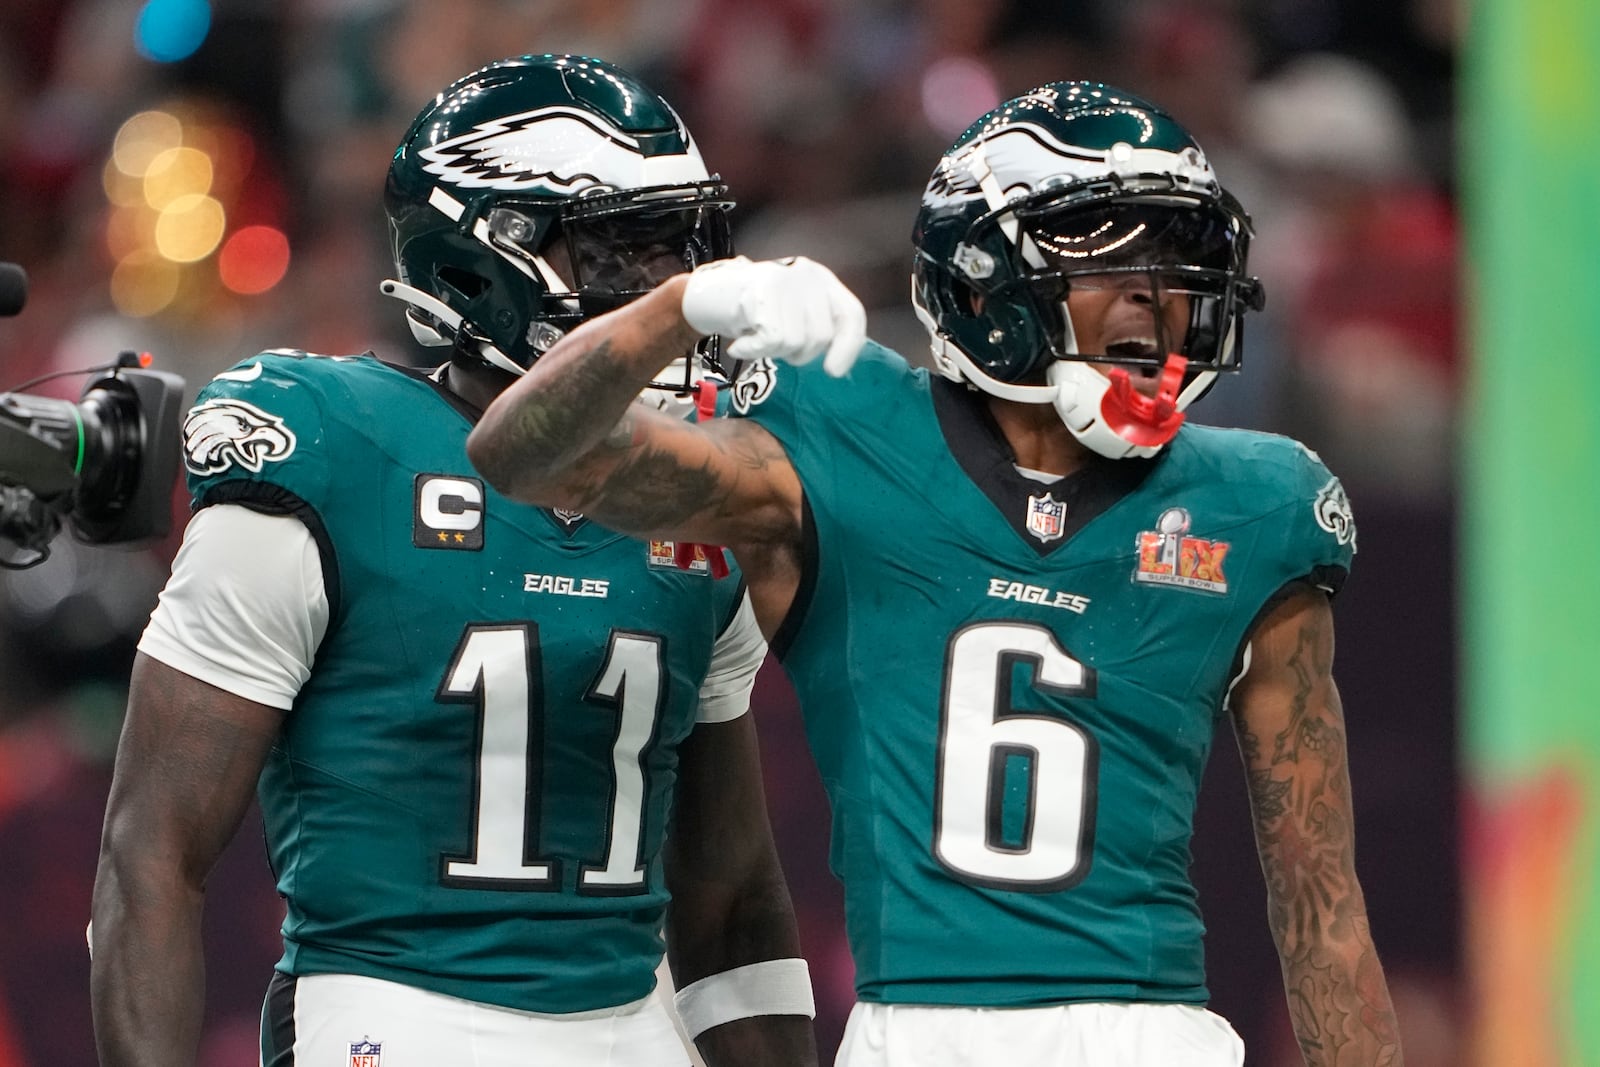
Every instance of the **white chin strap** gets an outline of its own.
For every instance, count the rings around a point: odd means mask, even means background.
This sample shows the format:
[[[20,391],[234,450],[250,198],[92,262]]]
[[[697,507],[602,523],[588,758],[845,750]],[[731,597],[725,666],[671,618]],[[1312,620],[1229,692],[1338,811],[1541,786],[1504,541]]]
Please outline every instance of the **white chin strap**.
[[[1060,418],[1077,440],[1096,453],[1113,459],[1150,457],[1158,453],[1163,445],[1137,445],[1125,439],[1108,424],[1104,416],[1103,403],[1111,384],[1109,379],[1089,364],[1062,359],[1054,363],[1046,373],[1054,393],[1053,402]],[[1213,370],[1197,374],[1181,391],[1176,401],[1177,410],[1182,411],[1207,388],[1216,375]]]
[[[400,300],[431,316],[454,334],[461,329],[463,318],[446,304],[430,294],[395,280],[385,280],[380,283],[380,294]],[[521,376],[525,369],[488,341],[477,341],[473,351],[490,364],[516,376]],[[407,320],[413,334],[422,345],[433,347],[453,344],[453,337],[446,336],[436,328],[408,313]]]
[[[647,387],[637,396],[637,402],[648,408],[660,411],[679,420],[687,419],[697,406],[697,393],[692,391],[682,395],[672,389]],[[689,356],[690,371],[689,375],[691,390],[707,377],[702,359],[697,353]],[[681,359],[672,361],[654,376],[653,381],[664,382],[675,372],[680,371]]]

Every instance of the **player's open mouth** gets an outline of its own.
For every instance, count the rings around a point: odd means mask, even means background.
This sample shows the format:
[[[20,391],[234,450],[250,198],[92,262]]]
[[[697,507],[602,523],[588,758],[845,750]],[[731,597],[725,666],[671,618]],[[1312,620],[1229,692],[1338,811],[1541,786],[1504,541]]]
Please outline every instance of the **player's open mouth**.
[[[1105,355],[1123,359],[1157,359],[1161,354],[1154,338],[1140,336],[1120,339],[1105,345]],[[1140,376],[1153,377],[1158,373],[1159,367],[1148,366],[1129,368],[1131,374],[1135,372]]]

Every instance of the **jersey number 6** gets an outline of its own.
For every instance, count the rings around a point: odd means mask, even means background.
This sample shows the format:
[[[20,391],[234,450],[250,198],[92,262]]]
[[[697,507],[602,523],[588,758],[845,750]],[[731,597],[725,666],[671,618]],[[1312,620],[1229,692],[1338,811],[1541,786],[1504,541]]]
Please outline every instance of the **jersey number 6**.
[[[1020,711],[1013,704],[1017,670],[1029,669],[1033,691],[1065,696],[1093,697],[1095,672],[1066,653],[1044,627],[1016,622],[985,622],[966,627],[953,636],[948,646],[942,702],[935,799],[934,852],[940,863],[964,883],[1031,892],[1050,892],[1070,887],[1086,876],[1092,851],[1099,748],[1090,733],[1058,715]]]

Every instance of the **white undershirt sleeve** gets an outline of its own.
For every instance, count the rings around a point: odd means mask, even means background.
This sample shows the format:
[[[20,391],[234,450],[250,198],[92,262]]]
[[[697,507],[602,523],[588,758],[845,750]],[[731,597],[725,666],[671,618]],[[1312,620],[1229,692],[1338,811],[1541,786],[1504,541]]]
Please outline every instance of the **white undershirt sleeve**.
[[[270,707],[288,710],[309,675],[314,656],[328,626],[329,609],[317,546],[304,524],[292,516],[264,514],[239,505],[222,504],[203,509],[189,521],[169,579],[139,643],[139,651],[201,681]]]
[[[707,676],[701,686],[697,722],[714,723],[734,720],[748,711],[751,693],[757,672],[765,658],[767,647],[755,619],[747,591],[732,619],[715,644]]]

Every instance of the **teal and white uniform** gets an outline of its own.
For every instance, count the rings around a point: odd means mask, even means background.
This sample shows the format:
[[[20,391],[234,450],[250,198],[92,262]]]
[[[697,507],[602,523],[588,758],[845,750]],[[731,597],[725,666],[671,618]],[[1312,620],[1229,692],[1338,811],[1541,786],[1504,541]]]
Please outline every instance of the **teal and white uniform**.
[[[878,1003],[1018,1007],[1093,1001],[1206,1002],[1201,916],[1188,874],[1192,816],[1204,764],[1255,621],[1295,582],[1337,589],[1354,554],[1354,527],[1342,488],[1310,451],[1283,437],[1189,425],[1153,460],[1094,461],[1071,477],[1043,483],[1020,472],[979,394],[910,367],[898,356],[870,343],[846,379],[830,379],[818,366],[760,365],[735,387],[734,410],[766,427],[785,447],[804,487],[806,554],[801,590],[773,645],[797,691],[815,758],[833,806],[832,866],[843,882],[859,1000]]]
[[[223,548],[244,569],[268,567],[297,592],[268,610],[312,615],[311,636],[267,641],[260,634],[308,630],[265,622],[242,639],[212,618],[239,619],[217,577],[184,558],[218,559],[218,543],[186,545],[140,648],[158,660],[287,713],[258,786],[270,860],[287,907],[279,972],[289,976],[350,974],[526,1012],[576,1014],[633,1002],[650,994],[663,948],[663,842],[670,820],[679,745],[697,724],[740,715],[763,650],[737,576],[714,581],[706,567],[677,568],[671,543],[639,543],[572,515],[512,503],[481,482],[465,457],[474,412],[428,376],[365,358],[265,353],[220,375],[202,390],[186,424],[186,465],[196,515],[188,538],[225,530],[248,509],[300,520],[311,582],[280,561],[282,550],[245,543]]]

